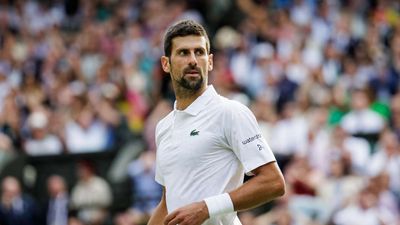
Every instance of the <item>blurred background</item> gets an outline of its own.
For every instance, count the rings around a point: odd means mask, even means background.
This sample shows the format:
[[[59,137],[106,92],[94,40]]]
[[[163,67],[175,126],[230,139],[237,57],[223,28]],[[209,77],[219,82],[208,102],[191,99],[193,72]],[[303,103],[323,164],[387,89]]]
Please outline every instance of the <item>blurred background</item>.
[[[397,0],[94,0],[0,0],[0,225],[144,225],[161,197],[161,188],[154,180],[155,147],[154,130],[157,122],[171,110],[174,99],[169,78],[161,69],[159,59],[163,53],[162,36],[169,25],[181,19],[193,19],[203,24],[209,33],[215,61],[209,80],[221,95],[242,102],[250,108],[258,119],[262,132],[275,154],[287,181],[287,193],[283,198],[252,210],[239,213],[244,225],[322,225],[326,224],[349,225],[359,224],[382,225],[400,224],[400,5]]]

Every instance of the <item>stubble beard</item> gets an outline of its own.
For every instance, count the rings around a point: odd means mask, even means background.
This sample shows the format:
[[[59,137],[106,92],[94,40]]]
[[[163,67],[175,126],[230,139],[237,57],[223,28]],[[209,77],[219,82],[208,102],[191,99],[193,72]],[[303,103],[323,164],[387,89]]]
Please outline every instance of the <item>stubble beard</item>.
[[[200,78],[194,80],[190,79],[185,76],[182,77],[178,82],[179,85],[185,89],[189,91],[194,91],[194,92],[198,91],[201,87],[203,82],[203,76],[200,75]]]
[[[202,88],[204,80],[203,76],[200,69],[197,69],[199,76],[198,78],[192,78],[188,76],[186,76],[186,70],[183,71],[183,76],[179,79],[175,80],[175,89],[176,95],[177,95],[182,98],[186,98],[190,97],[194,95]],[[196,68],[192,68],[190,69],[194,69]],[[189,70],[189,68],[186,69]]]
[[[201,89],[203,82],[203,78],[201,75],[199,79],[193,80],[189,79],[185,76],[182,77],[182,78],[176,81],[177,85],[176,86],[176,95],[182,98],[189,98],[194,95]]]

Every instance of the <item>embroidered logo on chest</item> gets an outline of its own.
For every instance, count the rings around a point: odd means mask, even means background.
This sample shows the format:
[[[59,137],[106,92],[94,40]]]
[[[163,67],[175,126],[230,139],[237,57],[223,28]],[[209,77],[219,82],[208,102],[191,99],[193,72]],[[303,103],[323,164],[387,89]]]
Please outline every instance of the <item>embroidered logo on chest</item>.
[[[190,136],[195,136],[199,135],[199,131],[196,129],[195,129],[191,131]]]

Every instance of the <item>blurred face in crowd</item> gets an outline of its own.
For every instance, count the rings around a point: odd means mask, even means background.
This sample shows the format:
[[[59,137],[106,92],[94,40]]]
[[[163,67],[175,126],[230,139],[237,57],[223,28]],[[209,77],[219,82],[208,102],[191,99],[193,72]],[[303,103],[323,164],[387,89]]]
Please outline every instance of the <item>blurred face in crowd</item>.
[[[206,86],[208,79],[208,72],[212,70],[213,66],[213,55],[208,53],[206,43],[206,38],[202,36],[192,35],[181,37],[180,36],[176,37],[172,40],[172,45],[170,57],[163,56],[161,60],[164,71],[170,73],[174,86],[178,86],[181,88],[191,91],[196,91]]]
[[[362,110],[368,108],[369,104],[369,100],[367,94],[363,91],[361,91],[357,90],[352,93],[352,99],[351,104],[353,109],[356,110]]]
[[[16,197],[20,196],[21,192],[20,185],[17,179],[13,177],[5,177],[2,183],[2,193],[1,200],[3,204],[11,204],[11,203]]]
[[[368,209],[372,207],[376,206],[377,202],[377,196],[369,190],[362,190],[359,197],[359,203],[362,209]]]
[[[94,170],[93,165],[92,165],[88,163],[83,162],[78,164],[78,177],[83,180],[89,180],[94,174]]]
[[[386,131],[382,134],[380,142],[387,154],[391,156],[399,152],[399,142],[395,133],[390,131]]]
[[[81,126],[85,129],[89,128],[91,125],[94,119],[94,115],[95,116],[92,108],[90,107],[86,107],[81,111],[80,112],[78,116],[77,121],[80,125]]]
[[[36,128],[32,129],[32,135],[34,139],[40,140],[44,138],[45,138],[46,134],[46,129],[44,128]]]
[[[51,176],[48,180],[48,189],[50,196],[54,197],[65,192],[66,188],[65,187],[65,183],[62,177],[54,175],[55,176]]]

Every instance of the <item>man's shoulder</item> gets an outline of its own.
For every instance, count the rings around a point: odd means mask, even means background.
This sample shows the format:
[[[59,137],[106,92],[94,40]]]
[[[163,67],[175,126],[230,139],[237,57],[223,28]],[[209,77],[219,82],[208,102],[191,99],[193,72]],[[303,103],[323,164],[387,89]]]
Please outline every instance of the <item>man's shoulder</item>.
[[[168,127],[172,122],[173,116],[173,111],[172,111],[169,113],[159,121],[157,122],[156,129],[156,135],[157,133],[160,129]]]
[[[219,106],[219,110],[229,111],[244,110],[248,109],[248,107],[242,103],[236,100],[230,99],[226,97],[220,95],[216,98],[214,104],[215,102],[218,108]]]
[[[217,106],[219,111],[224,113],[227,114],[232,114],[232,115],[240,113],[251,113],[250,109],[247,106],[240,102],[239,101],[230,99],[223,96],[219,96],[218,101],[217,99],[218,102]]]

